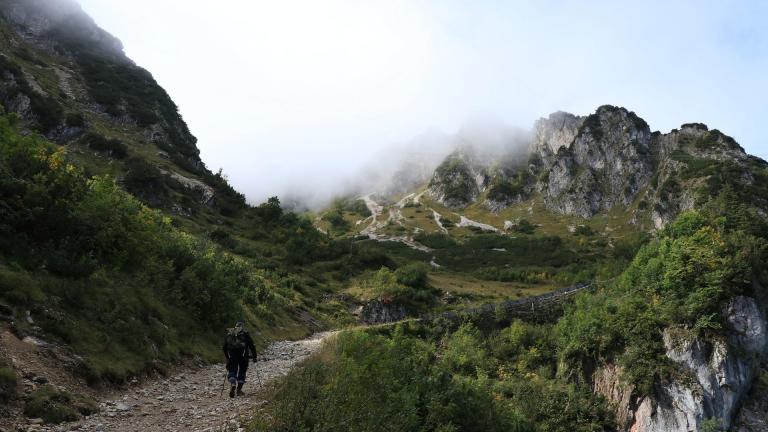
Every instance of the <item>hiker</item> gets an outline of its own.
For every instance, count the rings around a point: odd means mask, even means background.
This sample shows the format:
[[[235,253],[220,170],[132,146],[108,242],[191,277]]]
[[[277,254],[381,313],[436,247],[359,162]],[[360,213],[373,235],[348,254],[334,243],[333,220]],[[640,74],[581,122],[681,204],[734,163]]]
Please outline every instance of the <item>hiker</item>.
[[[228,330],[223,349],[225,357],[227,361],[227,379],[231,386],[229,394],[230,398],[234,398],[236,393],[239,396],[243,396],[242,388],[245,382],[249,356],[255,364],[257,355],[253,340],[244,327],[244,322],[238,321],[234,328]]]

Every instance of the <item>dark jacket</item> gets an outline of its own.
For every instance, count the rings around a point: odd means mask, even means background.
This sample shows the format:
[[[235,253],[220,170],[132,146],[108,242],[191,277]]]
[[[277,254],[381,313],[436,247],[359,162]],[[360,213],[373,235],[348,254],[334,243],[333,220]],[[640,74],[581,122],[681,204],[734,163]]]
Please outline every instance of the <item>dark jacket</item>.
[[[257,355],[255,346],[253,341],[250,335],[247,331],[243,331],[238,334],[238,338],[245,344],[245,349],[233,349],[227,345],[226,340],[223,346],[223,351],[226,358],[228,359],[231,357],[240,357],[251,358],[255,359]]]

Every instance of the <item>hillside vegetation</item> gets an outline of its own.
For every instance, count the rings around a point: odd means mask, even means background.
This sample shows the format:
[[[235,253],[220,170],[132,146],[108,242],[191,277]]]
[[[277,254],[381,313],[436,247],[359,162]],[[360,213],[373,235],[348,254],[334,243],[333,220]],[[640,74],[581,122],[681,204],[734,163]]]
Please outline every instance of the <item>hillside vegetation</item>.
[[[599,364],[616,361],[628,371],[624,378],[638,396],[654,395],[654,384],[679,378],[687,373],[667,358],[660,337],[663,328],[680,325],[694,337],[715,339],[727,336],[722,313],[724,304],[735,295],[765,296],[757,287],[768,282],[763,264],[768,256],[768,224],[735,198],[735,194],[726,190],[700,211],[686,212],[641,250],[620,277],[600,287],[596,292],[581,294],[560,319],[551,324],[505,323],[502,315],[495,324],[466,317],[464,322],[438,321],[427,324],[403,324],[388,330],[376,330],[342,335],[336,343],[285,379],[274,391],[274,402],[266,409],[270,422],[256,421],[253,430],[278,430],[353,431],[366,424],[370,430],[447,431],[473,430],[560,431],[616,430],[617,425],[608,402],[592,393],[590,372]],[[375,425],[383,419],[388,419],[387,429]]]
[[[1,116],[0,121],[0,252],[3,264],[0,268],[0,296],[4,309],[19,315],[30,309],[35,320],[35,328],[20,321],[18,331],[38,333],[45,338],[54,336],[82,355],[89,380],[109,379],[117,382],[156,363],[194,354],[212,359],[221,329],[244,316],[257,328],[265,328],[286,320],[301,303],[301,295],[292,289],[292,277],[257,268],[247,261],[225,253],[212,242],[187,234],[173,227],[169,218],[147,207],[119,188],[112,178],[100,176],[87,178],[81,169],[67,162],[65,151],[34,135],[19,136],[15,124],[19,122],[12,116]]]

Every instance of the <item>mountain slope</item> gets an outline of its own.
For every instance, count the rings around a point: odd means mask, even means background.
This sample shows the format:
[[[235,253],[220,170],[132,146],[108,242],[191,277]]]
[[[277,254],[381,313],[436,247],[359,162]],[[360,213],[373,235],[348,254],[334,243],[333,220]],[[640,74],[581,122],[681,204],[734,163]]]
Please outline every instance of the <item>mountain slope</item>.
[[[472,321],[491,336],[476,339],[462,352],[492,353],[475,365],[496,364],[501,372],[483,369],[496,380],[488,386],[491,393],[529,381],[586,388],[606,398],[616,420],[598,420],[603,428],[638,431],[722,430],[738,424],[755,431],[766,421],[753,410],[765,400],[750,387],[763,388],[768,340],[765,285],[766,211],[768,200],[768,163],[747,154],[731,137],[694,122],[665,134],[651,131],[645,121],[623,107],[603,106],[585,118],[561,112],[536,121],[523,156],[512,142],[489,157],[472,144],[459,147],[436,169],[430,181],[405,196],[364,198],[375,211],[370,225],[351,223],[360,216],[340,210],[339,215],[351,222],[338,235],[356,234],[359,226],[375,227],[362,232],[374,241],[399,241],[412,248],[427,248],[434,277],[455,282],[468,273],[478,278],[471,291],[481,294],[490,281],[504,280],[539,285],[591,279],[599,286],[595,293],[582,294],[547,331],[557,335],[549,346],[540,335],[530,347],[520,340],[510,358],[493,352],[494,346],[508,331],[521,332],[518,326],[495,328],[488,321],[504,321],[501,312]],[[411,330],[415,334],[429,334],[437,352],[434,364],[441,364],[452,348],[444,345],[463,331],[438,326]],[[517,393],[506,394],[508,404],[533,419],[527,430],[545,430],[537,426],[551,418],[525,403]],[[530,367],[528,356],[549,350]],[[568,404],[585,401],[573,395]],[[339,349],[340,357],[356,355]],[[738,413],[742,404],[752,407]]]
[[[523,218],[539,223],[542,231],[557,233],[559,225],[588,225],[600,231],[617,229],[631,224],[643,231],[659,230],[681,212],[698,207],[724,188],[729,188],[763,215],[768,209],[768,163],[749,154],[730,137],[715,129],[710,131],[706,125],[695,123],[686,124],[666,134],[651,131],[647,123],[631,111],[613,106],[602,106],[594,113],[585,117],[559,112],[536,121],[525,145],[528,151],[520,153],[520,143],[510,142],[507,148],[495,149],[490,153],[470,144],[458,148],[439,165],[428,183],[411,191],[419,202],[447,218],[454,214],[488,225],[498,231],[510,230]],[[417,217],[412,216],[398,222],[408,233],[418,230],[437,232],[443,229],[431,220],[432,212]],[[613,227],[597,222],[606,218],[622,220]],[[406,194],[394,197],[381,196],[382,203],[397,201]]]
[[[157,84],[150,73],[136,65],[126,57],[118,40],[100,28],[71,0],[3,0],[0,4],[0,31],[4,35],[0,44],[0,101],[7,111],[18,114],[30,128],[71,149],[69,156],[94,174],[109,174],[119,179],[124,187],[153,207],[164,209],[184,218],[198,222],[207,215],[231,216],[244,207],[244,197],[230,187],[221,175],[211,173],[200,160],[196,140],[179,114],[176,106],[165,91]]]

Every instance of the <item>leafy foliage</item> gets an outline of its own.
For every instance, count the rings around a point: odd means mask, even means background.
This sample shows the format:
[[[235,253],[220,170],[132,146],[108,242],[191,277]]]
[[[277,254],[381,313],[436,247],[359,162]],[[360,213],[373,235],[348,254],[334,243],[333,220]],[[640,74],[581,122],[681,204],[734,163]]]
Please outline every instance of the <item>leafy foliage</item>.
[[[393,271],[386,267],[382,267],[363,282],[363,287],[376,295],[398,303],[404,304],[414,309],[421,309],[433,303],[438,293],[428,285],[428,267],[422,263],[412,263]]]
[[[452,237],[446,234],[438,233],[434,233],[420,232],[414,236],[414,240],[430,248],[435,249],[445,249],[453,247],[457,244],[456,240]]]
[[[525,187],[532,181],[531,176],[527,170],[522,170],[517,172],[515,176],[510,179],[504,179],[501,177],[495,177],[488,189],[487,198],[492,201],[503,203],[508,203],[518,199],[525,199]]]
[[[330,211],[323,215],[323,220],[328,221],[335,230],[341,232],[346,232],[350,227],[349,222],[344,219],[344,215],[340,210],[336,209]]]
[[[87,378],[121,381],[130,373],[149,366],[158,359],[171,360],[185,353],[204,353],[213,347],[204,338],[217,332],[234,320],[252,316],[269,323],[294,294],[280,277],[254,268],[247,262],[223,253],[209,243],[174,229],[168,218],[144,206],[133,197],[121,190],[113,180],[105,177],[86,178],[80,170],[66,163],[64,152],[33,135],[18,135],[7,118],[0,118],[0,258],[7,267],[0,267],[0,297],[19,310],[41,310],[38,325],[85,355]]]
[[[339,212],[349,212],[357,214],[363,217],[368,217],[372,214],[368,208],[364,200],[357,198],[344,197],[346,198],[338,198],[334,200],[331,207],[335,209]]]
[[[649,395],[655,382],[674,373],[665,355],[660,336],[663,329],[672,325],[684,326],[699,334],[717,333],[723,328],[721,313],[724,302],[738,294],[751,293],[754,278],[765,278],[761,263],[768,257],[768,245],[764,221],[726,194],[712,201],[704,210],[685,213],[665,229],[659,239],[644,246],[620,278],[596,294],[583,296],[571,307],[557,326],[561,347],[560,355],[564,362],[577,370],[597,361],[616,361],[626,366],[629,381],[636,385],[639,393]]]
[[[383,430],[427,431],[588,431],[609,429],[612,423],[607,405],[587,390],[561,384],[551,378],[554,365],[552,352],[554,345],[547,329],[528,326],[519,322],[488,337],[469,323],[452,330],[415,324],[398,326],[392,333],[354,332],[344,333],[320,356],[312,360],[304,367],[291,373],[277,388],[270,411],[274,420],[256,425],[255,430],[293,431],[300,430],[324,431]]]
[[[92,401],[82,396],[75,396],[49,385],[45,385],[35,390],[30,394],[25,397],[24,414],[30,418],[40,418],[47,423],[61,423],[67,421],[74,421],[79,420],[82,416],[86,416],[94,413],[98,411],[98,406]]]
[[[87,133],[81,140],[92,149],[98,151],[104,152],[116,159],[124,159],[128,154],[127,146],[121,141],[117,139],[109,139],[101,135],[94,133]]]

